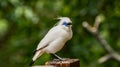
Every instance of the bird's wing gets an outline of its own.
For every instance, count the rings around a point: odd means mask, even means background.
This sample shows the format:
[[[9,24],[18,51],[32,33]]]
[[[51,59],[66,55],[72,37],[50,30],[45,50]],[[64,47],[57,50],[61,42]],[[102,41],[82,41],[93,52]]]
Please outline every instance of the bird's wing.
[[[61,30],[60,31],[58,27],[53,27],[52,30],[51,28],[49,32],[48,30],[48,32],[45,36],[40,42],[38,45],[36,50],[39,50],[44,48],[49,45],[49,43],[56,39],[56,38],[60,36],[57,34],[60,34]],[[56,35],[57,35],[57,36],[56,37]]]

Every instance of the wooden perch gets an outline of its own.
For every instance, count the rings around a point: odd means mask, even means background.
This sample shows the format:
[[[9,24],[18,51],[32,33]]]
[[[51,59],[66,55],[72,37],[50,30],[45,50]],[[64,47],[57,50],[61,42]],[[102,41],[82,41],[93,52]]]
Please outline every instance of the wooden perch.
[[[50,66],[52,65],[47,66],[49,65],[43,66],[38,66],[40,65],[36,66],[31,66],[34,67],[56,67],[54,66]]]
[[[46,62],[46,65],[54,65],[56,67],[80,67],[79,59],[68,59],[63,61],[55,60],[57,59],[50,61]]]
[[[46,62],[45,65],[41,66],[37,65],[39,66],[31,66],[34,67],[80,67],[80,64],[79,59],[70,59],[68,58],[62,61],[58,59],[56,59],[49,61]]]
[[[105,50],[106,52],[107,50],[108,54],[102,57],[98,60],[99,63],[103,63],[103,62],[107,61],[107,60],[112,58],[120,62],[120,55],[115,52],[110,46],[105,39],[102,38],[98,32],[98,29],[100,24],[102,20],[100,16],[98,15],[95,20],[94,26],[89,25],[88,22],[84,21],[86,22],[83,22],[83,27],[87,29],[89,32],[93,34],[96,39],[97,39],[100,44]]]

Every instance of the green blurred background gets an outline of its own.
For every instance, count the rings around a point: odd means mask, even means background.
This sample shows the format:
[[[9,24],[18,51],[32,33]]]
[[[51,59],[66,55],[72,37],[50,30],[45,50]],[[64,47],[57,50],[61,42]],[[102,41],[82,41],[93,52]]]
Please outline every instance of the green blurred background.
[[[30,62],[33,55],[32,52],[35,49],[39,42],[47,32],[56,22],[51,21],[57,17],[62,16],[66,16],[71,18],[73,22],[73,32],[74,34],[72,40],[69,41],[63,49],[59,52],[57,54],[62,57],[75,58],[81,59],[80,60],[81,67],[120,67],[120,62],[117,61],[112,59],[109,60],[104,63],[100,64],[97,63],[98,59],[103,56],[107,54],[107,53],[101,46],[97,40],[93,37],[91,33],[89,33],[84,27],[83,29],[82,22],[84,21],[88,21],[90,25],[94,24],[95,17],[100,14],[104,17],[104,19],[101,24],[99,30],[100,35],[105,39],[116,52],[120,54],[120,0],[0,0],[0,67],[27,67]],[[35,65],[38,65],[43,64],[47,61],[51,59],[49,54],[45,54],[39,58],[35,63]]]

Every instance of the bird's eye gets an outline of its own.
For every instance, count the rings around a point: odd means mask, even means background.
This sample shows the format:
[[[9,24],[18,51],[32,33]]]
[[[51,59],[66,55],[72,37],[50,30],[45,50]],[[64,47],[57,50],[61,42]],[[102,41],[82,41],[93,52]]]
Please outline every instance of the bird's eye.
[[[63,25],[67,26],[67,22],[64,21],[62,25]]]

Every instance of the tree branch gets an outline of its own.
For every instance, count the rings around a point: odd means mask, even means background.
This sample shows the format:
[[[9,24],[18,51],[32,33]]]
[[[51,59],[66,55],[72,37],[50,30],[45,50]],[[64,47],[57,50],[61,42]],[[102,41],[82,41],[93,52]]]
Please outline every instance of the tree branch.
[[[107,61],[107,60],[112,58],[120,62],[120,55],[115,52],[110,46],[105,39],[102,38],[98,32],[98,29],[100,24],[102,20],[102,18],[98,15],[95,20],[94,26],[93,27],[88,24],[89,23],[85,21],[84,23],[83,21],[83,27],[87,29],[93,36],[94,34],[94,36],[98,41],[103,48],[104,48],[106,52],[107,52],[109,53],[98,60],[99,63],[103,63],[103,62]]]

